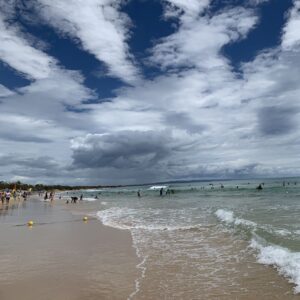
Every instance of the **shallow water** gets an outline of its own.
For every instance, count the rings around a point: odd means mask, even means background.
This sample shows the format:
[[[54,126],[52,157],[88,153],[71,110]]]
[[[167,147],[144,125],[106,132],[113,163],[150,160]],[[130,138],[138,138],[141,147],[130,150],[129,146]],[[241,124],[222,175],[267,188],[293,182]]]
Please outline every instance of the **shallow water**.
[[[84,196],[101,222],[108,226],[130,230],[140,261],[139,267],[140,275],[136,282],[136,291],[129,297],[135,299],[149,299],[153,298],[168,299],[205,299],[209,298],[244,299],[287,299],[300,298],[294,294],[300,292],[300,179],[289,179],[238,181],[223,181],[223,189],[220,182],[170,184],[168,188],[171,192],[160,197],[159,191],[148,186],[143,186],[85,191]],[[256,190],[256,186],[263,182],[263,190]],[[136,197],[139,189],[142,197]]]

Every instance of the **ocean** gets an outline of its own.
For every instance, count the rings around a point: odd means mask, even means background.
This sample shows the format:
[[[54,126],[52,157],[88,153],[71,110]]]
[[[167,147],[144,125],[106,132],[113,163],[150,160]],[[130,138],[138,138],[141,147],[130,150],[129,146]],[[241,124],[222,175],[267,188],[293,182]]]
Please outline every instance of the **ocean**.
[[[298,298],[300,291],[300,178],[290,178],[288,179],[270,179],[226,181],[171,183],[163,185],[163,195],[160,195],[159,186],[136,186],[79,191],[77,195],[83,193],[84,201],[89,201],[94,215],[104,225],[131,232],[133,244],[139,259],[138,267],[140,276],[136,280],[135,289],[127,299],[291,299]],[[263,190],[255,189],[261,183]],[[136,194],[140,190],[141,198]]]

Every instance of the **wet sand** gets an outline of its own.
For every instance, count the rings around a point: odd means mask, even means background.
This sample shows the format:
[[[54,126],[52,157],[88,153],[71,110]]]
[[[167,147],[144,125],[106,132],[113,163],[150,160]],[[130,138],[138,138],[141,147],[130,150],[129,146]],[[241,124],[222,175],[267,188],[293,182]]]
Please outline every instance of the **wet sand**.
[[[238,239],[234,239],[228,234],[224,234],[217,236],[212,236],[209,230],[202,229],[198,232],[202,239],[204,238],[203,247],[196,245],[196,251],[198,255],[194,257],[187,254],[196,253],[190,246],[189,253],[180,250],[180,246],[189,233],[185,231],[170,239],[167,231],[162,239],[168,241],[168,245],[174,249],[179,246],[178,251],[173,251],[172,258],[168,254],[168,250],[157,247],[154,251],[146,240],[143,241],[148,244],[141,250],[147,258],[146,265],[146,275],[141,283],[137,299],[149,300],[152,299],[193,299],[202,300],[215,299],[230,300],[234,299],[243,300],[267,300],[280,299],[293,300],[300,299],[300,294],[293,294],[293,286],[273,268],[256,263],[254,255],[244,250],[248,247],[246,242]],[[151,238],[151,243],[157,244],[156,240]],[[219,252],[213,249],[223,249]],[[240,255],[238,256],[234,255],[237,251]]]
[[[132,247],[131,233],[103,226],[98,220],[91,219],[87,222],[82,222],[82,216],[73,215],[70,211],[61,209],[61,204],[53,204],[41,202],[37,197],[33,197],[26,202],[20,201],[11,202],[8,209],[0,207],[0,233],[1,237],[0,252],[0,266],[1,270],[0,283],[0,300],[7,300],[48,300],[52,299],[61,300],[126,299],[135,289],[135,280],[139,275],[136,266],[138,262],[135,251]],[[31,219],[38,223],[31,228],[24,224]]]

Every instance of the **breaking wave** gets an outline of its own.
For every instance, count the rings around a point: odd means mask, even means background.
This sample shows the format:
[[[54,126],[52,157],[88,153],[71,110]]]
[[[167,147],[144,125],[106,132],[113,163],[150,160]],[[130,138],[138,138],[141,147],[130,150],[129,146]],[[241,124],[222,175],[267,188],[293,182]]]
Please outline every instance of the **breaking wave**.
[[[237,225],[243,225],[249,227],[256,228],[257,226],[258,225],[254,222],[247,220],[235,217],[233,212],[231,211],[226,210],[222,209],[218,209],[215,213],[215,214],[219,220],[228,224]]]
[[[289,279],[288,280],[296,285],[294,289],[295,293],[300,293],[300,252],[292,252],[288,249],[275,245],[264,245],[257,240],[258,239],[253,238],[250,243],[250,247],[258,251],[257,257],[257,261],[262,264],[266,265],[270,265],[274,267],[278,270],[279,274]]]
[[[300,293],[300,252],[293,252],[286,248],[273,244],[269,243],[255,232],[258,229],[262,229],[268,232],[276,235],[287,236],[292,234],[291,232],[285,229],[279,229],[269,228],[263,225],[259,226],[254,222],[247,220],[235,217],[232,211],[222,209],[218,209],[215,214],[219,220],[227,225],[236,226],[240,225],[245,226],[251,230],[252,237],[250,241],[250,248],[255,249],[257,252],[256,256],[259,263],[266,265],[270,265],[276,268],[279,274],[283,276],[296,285],[294,289],[295,293]]]

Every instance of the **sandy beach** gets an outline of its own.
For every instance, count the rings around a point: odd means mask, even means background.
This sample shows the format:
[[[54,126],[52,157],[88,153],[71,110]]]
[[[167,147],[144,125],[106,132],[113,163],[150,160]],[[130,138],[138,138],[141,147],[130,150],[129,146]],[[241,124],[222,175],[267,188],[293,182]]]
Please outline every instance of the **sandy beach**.
[[[46,300],[55,299],[59,300],[110,299],[126,299],[135,289],[135,280],[138,276],[136,266],[138,262],[132,244],[130,233],[103,226],[98,220],[91,219],[87,222],[83,222],[81,216],[74,215],[60,204],[55,203],[43,202],[36,196],[31,196],[27,202],[11,202],[10,208],[0,210],[0,230],[1,234],[0,257],[1,274],[0,279],[0,300],[14,300],[19,299],[28,300],[41,299]],[[37,223],[31,228],[26,225],[28,220],[33,220]]]
[[[64,193],[61,200],[57,199],[52,202],[46,201],[34,195],[27,200],[11,200],[9,204],[0,205],[0,232],[1,236],[0,253],[1,274],[0,279],[0,300],[44,300],[143,299],[147,300],[158,299],[241,299],[245,300],[260,299],[299,299],[299,294],[293,294],[294,285],[283,276],[279,276],[276,268],[257,263],[255,251],[250,249],[246,240],[217,224],[194,226],[184,226],[178,222],[189,220],[186,208],[182,217],[179,210],[163,210],[163,218],[171,212],[170,218],[164,219],[157,213],[161,210],[147,209],[147,205],[172,205],[181,198],[161,198],[152,194],[137,201],[134,194],[125,195],[116,191],[107,194],[101,193],[101,199],[96,199],[87,196],[76,204],[66,202],[74,192]],[[26,224],[31,219],[35,224],[31,227]],[[121,204],[137,208],[120,208]],[[83,222],[83,216],[88,216],[88,222]]]

